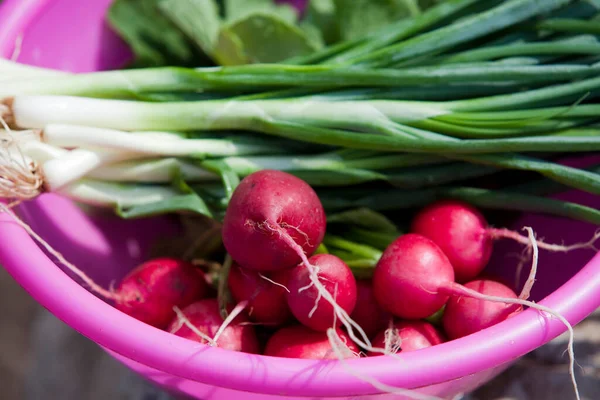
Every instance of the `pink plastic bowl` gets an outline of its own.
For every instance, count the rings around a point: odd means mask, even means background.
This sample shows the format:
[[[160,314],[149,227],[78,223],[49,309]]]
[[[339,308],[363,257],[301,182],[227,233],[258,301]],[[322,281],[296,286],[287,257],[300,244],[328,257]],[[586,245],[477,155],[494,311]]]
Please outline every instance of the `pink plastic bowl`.
[[[408,388],[446,398],[471,391],[495,376],[519,357],[537,348],[566,330],[561,323],[530,310],[485,331],[429,349],[403,355],[403,362],[384,357],[355,360],[344,365],[337,362],[281,359],[230,352],[197,344],[171,335],[130,318],[91,294],[68,275],[20,228],[3,214],[0,226],[0,263],[36,300],[69,325],[100,345],[121,362],[172,393],[198,399],[211,399],[352,398],[385,398],[373,386],[349,374],[347,367],[390,385]],[[18,62],[78,72],[118,67],[129,55],[127,48],[105,27],[104,16],[109,0],[5,0],[0,10],[0,52],[6,59],[12,55],[18,36],[23,38]],[[69,201],[55,195],[46,195],[19,208],[20,215],[54,247],[103,285],[119,279],[146,256],[149,244],[160,236],[175,233],[178,227],[167,218],[135,221],[122,221],[107,213],[90,215]],[[539,277],[533,295],[535,299],[561,313],[574,325],[600,306],[600,258],[587,251],[575,254],[541,255]],[[532,226],[549,241],[585,241],[593,234],[594,226],[558,219],[524,215],[513,227]],[[503,243],[497,249],[490,271],[512,277],[516,260],[504,255],[519,249]],[[571,193],[567,195],[592,206],[600,204],[598,199]]]

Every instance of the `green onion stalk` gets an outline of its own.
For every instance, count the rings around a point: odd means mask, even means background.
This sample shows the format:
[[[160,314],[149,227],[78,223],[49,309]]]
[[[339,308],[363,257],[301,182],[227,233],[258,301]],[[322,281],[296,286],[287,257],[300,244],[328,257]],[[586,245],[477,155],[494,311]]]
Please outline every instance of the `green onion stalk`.
[[[457,124],[464,130],[471,128],[471,133],[494,137],[527,133],[528,129],[534,133],[562,130],[568,127],[559,125],[553,128],[552,124],[537,126],[544,121],[520,117],[519,113],[504,116],[513,122],[513,126],[505,126],[500,122],[483,127],[465,118],[452,118],[452,113],[475,113],[529,108],[533,109],[549,103],[562,101],[563,113],[572,107],[576,110],[580,106],[572,104],[588,93],[600,90],[600,78],[594,77],[564,84],[554,85],[522,92],[462,100],[439,102],[388,100],[347,101],[321,101],[313,99],[247,100],[216,100],[156,103],[130,100],[99,99],[64,96],[25,95],[13,97],[4,107],[3,119],[22,129],[42,129],[49,124],[64,124],[123,130],[170,130],[185,131],[239,129],[274,134],[272,127],[278,124],[299,124],[307,127],[359,129],[384,133],[394,130],[402,132],[395,124],[409,124],[444,133],[449,132],[448,125]],[[591,106],[580,111],[575,111],[573,117],[595,117],[598,108]],[[552,121],[552,110],[537,110],[542,115],[550,113],[548,117]],[[483,128],[497,128],[491,132]],[[297,135],[296,140],[305,139]]]
[[[163,93],[207,93],[211,92],[229,94],[291,88],[303,88],[313,90],[328,90],[352,87],[375,88],[398,88],[421,85],[493,83],[504,82],[534,84],[551,83],[597,76],[600,71],[600,64],[576,64],[521,65],[477,62],[473,63],[438,65],[399,69],[385,68],[368,69],[340,66],[300,66],[273,64],[260,64],[237,66],[194,68],[170,67],[106,71],[76,74],[46,75],[18,76],[3,80],[0,90],[0,98],[9,99],[14,96],[33,94],[38,95],[63,95],[112,98],[152,99],[152,95]],[[595,53],[590,50],[587,54],[598,54],[597,49]],[[0,62],[0,72],[5,67]]]
[[[445,199],[456,199],[464,201],[485,210],[502,210],[535,213],[567,218],[597,225],[600,224],[600,211],[591,207],[570,202],[508,190],[494,190],[465,186],[451,186],[446,186],[412,190],[396,190],[384,189],[376,190],[338,189],[322,189],[317,191],[327,213],[331,213],[363,207],[382,212],[417,208],[435,201]],[[222,217],[227,204],[224,191],[221,185],[192,186],[185,189],[171,185],[149,184],[145,185],[109,182],[87,178],[78,181],[61,190],[61,194],[78,202],[115,209],[117,214],[127,219],[158,215],[170,212],[188,212],[201,214],[216,218]]]

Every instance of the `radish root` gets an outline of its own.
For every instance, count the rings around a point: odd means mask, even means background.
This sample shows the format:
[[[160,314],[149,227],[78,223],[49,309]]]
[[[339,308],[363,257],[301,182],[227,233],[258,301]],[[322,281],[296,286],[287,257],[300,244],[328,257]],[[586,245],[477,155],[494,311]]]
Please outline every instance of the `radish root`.
[[[259,272],[258,276],[263,279],[273,284],[282,288],[287,292],[290,293],[290,291],[286,286],[275,281],[267,277],[260,273]]]
[[[538,248],[534,233],[531,227],[523,228],[528,231],[529,238],[531,242],[532,265],[530,271],[530,273],[518,298],[527,300],[530,296],[531,290],[535,281],[536,276],[537,272],[538,260]]]
[[[401,349],[401,345],[402,341],[397,328],[394,327],[393,320],[389,320],[389,325],[384,334],[384,346],[386,354],[394,354],[398,353]]]
[[[248,303],[247,301],[243,301],[238,304],[235,307],[224,320],[220,327],[218,329],[214,336],[213,340],[216,346],[218,339],[224,331],[241,312],[247,307]]]
[[[178,324],[169,332],[173,334],[176,332],[184,325],[190,329],[194,333],[207,342],[210,346],[215,347],[217,346],[216,341],[196,328],[189,320],[180,309],[176,306],[174,306],[173,309],[177,316],[177,320]]]
[[[318,274],[318,267],[313,265],[309,262],[308,258],[303,249],[287,232],[284,228],[274,223],[266,221],[261,225],[265,228],[278,234],[280,238],[291,248],[295,251],[300,258],[302,263],[308,270],[311,283],[307,288],[312,285],[316,287],[319,296],[323,298],[330,303],[334,310],[334,314],[346,328],[349,336],[354,342],[364,349],[368,351],[386,354],[385,349],[373,347],[368,337],[364,331],[349,315],[343,308],[338,305],[333,297],[320,281]],[[395,354],[388,354],[393,357],[399,357]]]
[[[0,210],[8,215],[22,228],[39,243],[53,256],[62,264],[81,279],[84,283],[88,285],[92,291],[107,299],[118,301],[121,298],[111,291],[105,289],[97,284],[87,275],[73,264],[68,261],[64,256],[54,249],[43,239],[28,225],[18,217],[4,204],[0,203]]]
[[[421,394],[411,390],[398,388],[390,386],[378,381],[378,380],[365,375],[350,367],[347,362],[344,356],[343,348],[347,347],[341,340],[334,329],[328,328],[327,334],[332,350],[347,373],[359,379],[372,385],[376,389],[386,393],[400,395],[417,400],[442,400],[444,399],[434,396]]]
[[[590,240],[586,242],[572,244],[567,246],[563,245],[552,244],[546,243],[540,240],[537,240],[537,244],[539,248],[553,252],[568,252],[581,249],[591,249],[595,251],[599,250],[595,247],[595,243],[600,237],[600,232],[596,232]],[[490,228],[487,231],[490,236],[494,239],[505,238],[514,240],[525,245],[531,245],[531,241],[528,236],[524,236],[514,231],[508,229]]]
[[[567,328],[569,333],[569,337],[567,350],[569,357],[569,373],[577,400],[581,400],[575,375],[574,334],[574,333],[571,323],[559,313],[545,306],[520,298],[517,299],[486,295],[458,284],[454,284],[446,290],[450,295],[461,295],[485,301],[489,301],[510,304],[516,304],[532,308],[551,315],[560,320]]]

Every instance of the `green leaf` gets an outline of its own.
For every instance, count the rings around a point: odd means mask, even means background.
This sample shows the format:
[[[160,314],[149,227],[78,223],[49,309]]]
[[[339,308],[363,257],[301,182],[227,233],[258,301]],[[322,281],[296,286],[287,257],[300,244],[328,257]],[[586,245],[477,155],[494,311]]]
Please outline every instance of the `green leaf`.
[[[348,240],[342,237],[333,235],[328,233],[324,236],[323,242],[332,254],[337,251],[341,250],[347,252],[352,255],[352,258],[370,259],[377,263],[382,253],[377,249],[370,246]]]
[[[129,219],[154,216],[172,213],[177,213],[190,212],[208,216],[212,218],[213,214],[202,198],[183,180],[181,171],[175,169],[173,176],[172,187],[182,194],[159,201],[126,208],[118,205],[116,211],[117,215],[125,219]]]
[[[277,4],[272,0],[225,0],[224,3],[226,21],[230,22],[236,20],[245,18],[251,14],[260,13],[271,13],[292,24],[296,22],[298,18],[296,10],[290,4]]]
[[[321,37],[325,44],[330,45],[339,41],[340,37],[338,24],[336,16],[336,12],[334,0],[309,0],[309,1],[306,7],[305,15],[300,25],[304,29],[310,31],[315,30],[319,31]]]
[[[315,47],[321,48],[325,46],[325,43],[321,32],[318,27],[308,21],[302,21],[299,25],[300,29],[304,32],[308,39],[313,43]]]
[[[107,18],[112,29],[127,43],[134,53],[134,58],[130,67],[181,66],[195,67],[212,64],[205,54],[178,28],[163,14],[158,7],[159,0],[115,0],[108,11]]]
[[[329,254],[329,252],[326,246],[322,243],[317,247],[317,248],[314,253],[315,255],[318,254]]]
[[[323,170],[296,170],[292,169],[285,171],[305,181],[313,186],[344,186],[376,181],[385,181],[386,179],[385,175],[375,172],[367,170],[348,168],[336,170],[325,169]]]
[[[399,231],[395,224],[382,214],[367,208],[362,207],[342,212],[336,214],[328,215],[327,219],[327,223],[339,223],[355,225],[366,228],[373,231],[395,233]]]
[[[127,208],[118,206],[116,212],[119,217],[126,219],[130,219],[155,216],[173,213],[189,212],[194,213],[201,214],[212,217],[212,214],[202,199],[196,194],[187,194],[183,195],[177,196],[165,200],[153,203],[135,206]]]
[[[255,63],[276,63],[292,57],[306,55],[318,49],[315,43],[298,27],[273,14],[265,13],[254,13],[222,27],[217,42],[214,52],[215,57],[221,65],[237,65]]]
[[[404,18],[411,17],[419,14],[420,10],[416,0],[334,0],[338,26],[339,24],[340,35],[343,40],[350,40],[360,38],[365,36],[380,29],[384,26],[392,23]]]
[[[158,4],[160,10],[208,55],[212,55],[213,48],[216,42],[221,23],[220,19],[218,6],[214,0],[160,0]]]
[[[222,160],[211,160],[203,161],[200,165],[205,168],[220,175],[228,199],[230,199],[233,193],[240,182],[239,178],[235,171],[227,164]]]

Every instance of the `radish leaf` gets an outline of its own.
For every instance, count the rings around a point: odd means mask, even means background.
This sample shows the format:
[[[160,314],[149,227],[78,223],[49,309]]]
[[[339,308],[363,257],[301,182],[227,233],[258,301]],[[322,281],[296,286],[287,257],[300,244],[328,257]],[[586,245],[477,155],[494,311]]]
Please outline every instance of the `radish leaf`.
[[[329,45],[338,42],[340,39],[339,29],[336,17],[336,12],[334,0],[309,0],[305,13],[305,15],[301,23],[301,27],[310,26],[309,30],[316,28],[320,33],[322,40]]]
[[[134,57],[129,67],[181,66],[195,67],[212,64],[203,52],[161,12],[157,5],[160,0],[115,0],[111,5],[107,14],[109,24],[128,45],[132,50]]]
[[[302,30],[273,14],[267,13],[255,13],[233,22],[222,27],[214,52],[215,57],[221,65],[235,65],[255,63],[276,63],[291,57],[309,54],[319,48]]]
[[[160,0],[159,7],[164,14],[186,34],[195,43],[208,55],[212,55],[213,48],[217,39],[218,34],[220,27],[220,20],[218,7],[214,0]]]
[[[383,26],[407,17],[411,17],[419,14],[420,10],[416,0],[334,0],[337,20],[339,27],[342,39],[349,40],[360,38],[365,36],[379,29]]]
[[[283,20],[292,24],[296,22],[298,18],[296,10],[290,4],[277,4],[272,0],[224,0],[225,17],[228,22],[231,22],[248,17],[250,15],[257,13],[271,13],[276,15]]]

